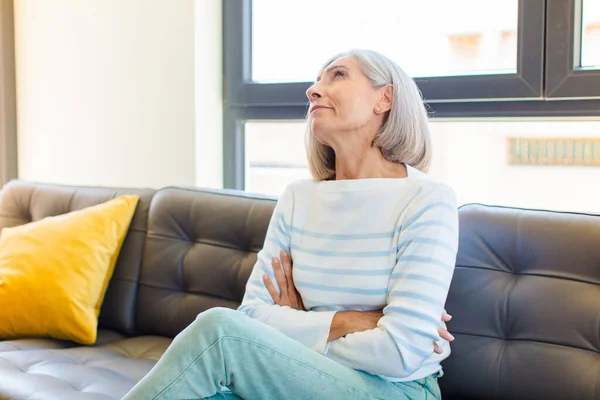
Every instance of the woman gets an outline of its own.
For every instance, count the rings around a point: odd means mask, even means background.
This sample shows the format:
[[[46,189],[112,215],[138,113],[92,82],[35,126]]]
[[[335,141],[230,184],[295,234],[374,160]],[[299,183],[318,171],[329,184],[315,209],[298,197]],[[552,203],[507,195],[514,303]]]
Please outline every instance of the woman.
[[[310,108],[307,120],[307,151],[313,180],[294,183],[280,197],[239,310],[213,309],[199,315],[196,321],[179,334],[153,370],[135,386],[125,399],[239,398],[248,399],[440,399],[437,377],[441,375],[441,361],[450,354],[448,341],[453,340],[440,321],[444,306],[454,268],[458,237],[457,209],[454,191],[424,174],[430,164],[431,148],[426,112],[416,85],[394,62],[376,52],[360,50],[338,55],[328,62],[307,92]]]

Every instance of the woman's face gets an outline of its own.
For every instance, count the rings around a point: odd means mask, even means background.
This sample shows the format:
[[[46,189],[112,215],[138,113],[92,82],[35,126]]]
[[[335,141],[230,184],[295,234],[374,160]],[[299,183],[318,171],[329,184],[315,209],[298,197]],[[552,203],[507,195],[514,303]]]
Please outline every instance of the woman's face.
[[[348,134],[369,132],[368,137],[363,138],[370,143],[373,139],[382,120],[378,116],[383,110],[377,109],[381,96],[381,92],[372,86],[368,79],[363,74],[357,61],[351,57],[343,57],[334,61],[326,67],[316,81],[307,91],[307,96],[310,102],[310,114],[313,134],[318,141],[331,146],[337,140],[348,137]]]

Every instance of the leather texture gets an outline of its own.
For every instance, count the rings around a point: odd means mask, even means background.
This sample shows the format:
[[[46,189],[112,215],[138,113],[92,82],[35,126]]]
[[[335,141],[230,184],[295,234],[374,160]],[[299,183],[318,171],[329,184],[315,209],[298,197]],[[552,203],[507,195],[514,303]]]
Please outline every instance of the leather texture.
[[[0,399],[89,400],[97,400],[121,399],[154,365],[172,341],[165,337],[142,336],[113,341],[103,345],[44,349],[35,349],[0,352]]]
[[[174,336],[192,322],[200,312],[216,306],[236,308],[241,301],[247,281],[257,258],[257,253],[262,247],[274,205],[274,200],[249,196],[243,197],[215,192],[206,192],[188,189],[168,188],[158,192],[153,199],[148,224],[148,235],[144,253],[136,313],[136,323],[140,333],[157,335]]]
[[[473,205],[461,207],[459,212],[460,232],[457,264],[446,308],[454,317],[447,326],[456,338],[452,346],[452,354],[443,365],[445,373],[440,382],[445,399],[600,399],[599,377],[600,369],[600,216]]]
[[[0,353],[11,351],[42,349],[63,349],[80,346],[78,344],[70,341],[59,340],[44,338],[25,338],[21,339],[17,339],[0,341]],[[119,340],[124,339],[125,336],[114,331],[99,329],[97,335],[96,346],[102,345]]]
[[[91,188],[38,184],[17,181],[5,186],[0,193],[0,227],[16,225],[100,203],[119,194],[140,193],[140,203],[111,281],[101,313],[101,329],[94,347],[46,339],[25,339],[0,342],[0,399],[119,399],[152,367],[174,337],[201,312],[214,306],[237,307],[243,295],[244,287],[262,244],[275,203],[272,199],[231,191],[214,191],[180,188],[147,190]],[[444,362],[444,375],[440,380],[444,399],[599,399],[600,346],[600,220],[598,216],[473,205],[467,205],[459,210],[460,238],[457,266],[446,307],[454,317],[447,326],[456,337],[450,358]]]

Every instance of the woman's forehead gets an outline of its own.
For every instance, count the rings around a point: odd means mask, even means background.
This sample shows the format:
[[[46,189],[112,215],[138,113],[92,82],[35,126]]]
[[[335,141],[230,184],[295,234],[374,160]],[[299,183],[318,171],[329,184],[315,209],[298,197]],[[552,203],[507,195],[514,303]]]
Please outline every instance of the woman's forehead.
[[[334,60],[323,68],[319,73],[317,80],[318,81],[323,74],[337,67],[343,66],[348,69],[353,69],[356,65],[356,61],[354,57],[350,56],[343,56]]]
[[[343,56],[334,60],[323,68],[323,71],[325,71],[339,65],[342,65],[348,67],[352,67],[356,62],[354,58],[350,56]]]

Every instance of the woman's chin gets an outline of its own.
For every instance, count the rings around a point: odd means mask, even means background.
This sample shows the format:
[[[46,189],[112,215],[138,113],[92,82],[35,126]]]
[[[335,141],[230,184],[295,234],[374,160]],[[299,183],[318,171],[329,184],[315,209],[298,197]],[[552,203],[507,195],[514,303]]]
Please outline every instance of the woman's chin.
[[[312,127],[312,132],[315,137],[320,141],[328,136],[328,134],[331,130],[331,124],[326,121],[323,120],[313,119],[311,127]]]

